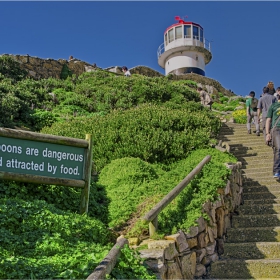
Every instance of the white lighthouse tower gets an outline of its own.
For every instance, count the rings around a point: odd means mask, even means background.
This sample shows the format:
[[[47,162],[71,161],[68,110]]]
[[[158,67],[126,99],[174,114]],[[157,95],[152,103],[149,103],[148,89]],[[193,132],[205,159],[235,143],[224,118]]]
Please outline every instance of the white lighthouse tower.
[[[166,75],[170,73],[178,75],[189,73],[194,73],[205,76],[205,66],[211,61],[212,57],[210,46],[210,42],[205,39],[203,29],[199,24],[192,22],[186,22],[178,16],[174,18],[178,22],[168,27],[164,33],[164,42],[159,47],[157,52],[158,60],[158,64],[164,69]]]

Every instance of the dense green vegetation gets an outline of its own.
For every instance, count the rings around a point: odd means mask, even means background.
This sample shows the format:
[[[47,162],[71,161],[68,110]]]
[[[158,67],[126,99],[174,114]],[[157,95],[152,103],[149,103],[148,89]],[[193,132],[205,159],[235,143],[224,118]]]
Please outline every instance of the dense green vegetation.
[[[115,159],[129,156],[139,158],[151,163],[158,163],[169,164],[175,161],[185,158],[190,151],[208,145],[210,138],[215,136],[220,128],[220,121],[208,111],[202,108],[200,104],[192,102],[177,104],[167,102],[162,105],[155,105],[145,104],[126,110],[116,110],[105,116],[96,115],[89,118],[87,117],[70,120],[67,123],[63,122],[58,122],[49,127],[42,129],[43,133],[60,135],[79,138],[84,138],[86,133],[92,134],[94,143],[93,159],[98,172],[112,160]]]
[[[216,98],[216,102],[212,105],[212,108],[216,111],[221,112],[225,112],[226,114],[224,117],[227,119],[233,118],[234,122],[238,123],[245,124],[247,120],[245,102],[246,102],[246,98],[239,96],[231,97],[225,96],[221,93],[219,93],[219,98]]]
[[[139,218],[145,214],[191,172],[203,159],[206,155],[211,155],[211,160],[196,177],[174,201],[171,205],[164,210],[159,217],[159,228],[162,233],[176,233],[179,229],[186,230],[201,216],[201,205],[208,200],[214,201],[217,197],[216,189],[224,187],[226,179],[230,172],[223,163],[226,162],[236,162],[236,159],[228,154],[224,154],[217,150],[212,148],[194,150],[186,159],[175,162],[167,167],[161,166],[157,164],[150,164],[138,158],[123,158],[114,160],[103,168],[100,174],[98,183],[106,187],[107,193],[111,201],[109,208],[109,226],[114,227],[118,227],[125,223],[132,216]],[[140,218],[139,221],[128,235],[133,236],[139,236],[145,231],[147,231],[147,225],[141,227]]]
[[[0,278],[17,279],[83,279],[87,277],[108,252],[115,242],[115,238],[120,231],[125,231],[128,236],[139,236],[145,233],[147,226],[142,224],[140,217],[183,179],[206,155],[212,155],[212,160],[164,212],[159,217],[160,233],[165,234],[189,228],[201,214],[201,205],[208,199],[215,200],[217,188],[224,187],[229,171],[224,167],[224,162],[235,162],[234,157],[211,148],[209,144],[214,143],[221,124],[217,114],[200,105],[195,82],[186,80],[172,81],[168,77],[154,78],[137,75],[128,78],[100,70],[83,74],[77,77],[63,69],[61,79],[44,79],[37,81],[26,77],[26,73],[11,59],[0,57],[0,92],[1,106],[0,126],[4,127],[25,129],[50,134],[66,136],[84,139],[87,133],[92,134],[94,143],[93,155],[94,167],[94,177],[91,185],[89,211],[87,216],[78,214],[81,191],[74,188],[1,181],[0,182]],[[126,247],[116,267],[108,277],[112,279],[151,279],[155,278],[141,263],[135,252]]]

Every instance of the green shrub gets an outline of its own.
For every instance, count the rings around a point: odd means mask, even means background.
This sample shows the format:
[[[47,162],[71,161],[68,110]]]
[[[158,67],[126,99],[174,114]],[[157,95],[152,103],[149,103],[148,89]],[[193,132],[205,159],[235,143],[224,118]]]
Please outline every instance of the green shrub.
[[[68,77],[72,75],[72,71],[68,68],[67,64],[64,64],[61,71],[60,75],[60,79],[63,79],[64,80]]]
[[[156,168],[138,158],[123,158],[111,161],[111,163],[104,167],[101,172],[98,179],[98,183],[106,187],[106,191],[109,199],[110,199],[109,210],[109,225],[112,227],[120,226],[127,221],[132,213],[137,211],[136,210],[137,205],[144,199],[154,194],[154,190],[149,187],[150,182],[157,179],[159,175],[157,174],[162,172],[160,168],[156,167]]]
[[[246,109],[241,109],[243,110],[237,110],[232,113],[233,119],[234,117],[234,120],[236,123],[245,124],[247,123],[247,116]]]
[[[220,126],[220,121],[209,110],[205,110],[201,105],[191,102],[181,105],[169,103],[165,106],[148,105],[148,104],[140,106],[134,109],[124,110],[117,110],[108,115],[70,121],[66,123],[56,123],[50,128],[45,127],[42,131],[43,133],[60,135],[78,138],[84,138],[87,133],[92,134],[94,143],[93,158],[97,170],[101,170],[104,166],[114,159],[125,157],[136,157],[151,163],[160,163],[167,164],[186,157],[188,153],[192,150],[208,145],[210,138],[215,136],[219,130]]]
[[[128,245],[125,245],[123,249],[121,249],[121,255],[119,259],[118,257],[117,264],[110,274],[106,279],[113,279],[111,280],[118,279],[157,279],[156,275],[151,272],[148,268],[143,265],[143,261],[140,257],[136,250],[130,249]]]
[[[228,101],[230,99],[226,96],[222,96],[224,97],[220,97],[219,100],[221,103],[224,103]]]
[[[16,82],[17,81],[24,79],[27,75],[27,71],[22,69],[21,68],[19,62],[15,61],[12,57],[3,55],[5,56],[0,56],[0,73],[6,77],[7,78],[11,79]]]
[[[69,211],[73,213],[79,213],[80,209],[81,195],[81,189],[72,188],[70,187],[50,185],[43,185],[14,182],[12,181],[7,182],[5,181],[0,181],[0,198],[16,198],[21,199],[27,201],[40,200],[42,199],[48,203],[54,205],[58,209],[65,211]],[[94,182],[93,181],[90,188],[89,205],[89,209],[88,216],[101,220],[104,224],[108,224],[108,208],[109,200],[106,193],[104,187]]]
[[[59,278],[64,279],[85,279],[106,255],[112,245],[110,242],[110,234],[106,227],[98,220],[77,214],[59,210],[53,206],[41,200],[25,201],[13,198],[9,199],[0,199],[0,228],[1,254],[5,257],[0,259],[0,278],[17,279],[55,279]]]
[[[51,112],[39,109],[37,109],[32,112],[31,116],[30,116],[33,129],[33,130],[38,131],[40,131],[43,127],[48,126],[48,127],[52,125],[53,123],[57,121],[57,117],[52,113]]]
[[[182,192],[159,216],[159,231],[176,233],[179,229],[187,231],[192,226],[196,225],[196,220],[202,216],[202,206],[207,200],[214,201],[218,198],[217,188],[225,188],[231,170],[225,167],[225,163],[234,163],[237,161],[235,157],[227,153],[223,153],[215,149],[209,148],[207,149],[197,150],[192,152],[190,156],[186,159],[173,164],[170,168],[169,176],[171,176],[188,173],[207,155],[211,156],[210,162],[204,166],[199,174],[195,176],[195,177]]]
[[[136,212],[138,217],[143,215],[155,206],[159,201],[188,175],[202,160],[207,155],[211,155],[211,160],[176,199],[159,215],[159,227],[165,234],[187,228],[195,224],[195,220],[201,216],[201,205],[208,200],[214,201],[217,197],[217,188],[225,187],[230,170],[226,168],[224,163],[229,162],[236,162],[235,157],[221,152],[215,149],[209,148],[200,150],[194,151],[185,159],[172,164],[169,168],[154,164],[152,165],[135,158],[125,158],[114,160],[103,169],[100,174],[98,179],[98,183],[104,186],[110,199],[109,210],[109,226],[117,228],[124,225],[129,219],[134,217]],[[136,229],[132,229],[133,234],[139,234]],[[139,226],[138,230],[142,230],[144,226]]]

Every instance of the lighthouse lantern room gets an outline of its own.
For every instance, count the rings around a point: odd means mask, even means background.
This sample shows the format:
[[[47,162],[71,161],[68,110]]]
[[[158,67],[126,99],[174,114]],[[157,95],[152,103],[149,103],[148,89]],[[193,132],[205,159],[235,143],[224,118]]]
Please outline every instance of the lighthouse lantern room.
[[[174,17],[178,22],[167,28],[164,33],[164,42],[159,47],[157,52],[158,60],[158,64],[164,69],[166,75],[170,73],[178,75],[189,73],[194,73],[205,76],[205,65],[211,61],[212,57],[210,46],[210,42],[205,39],[203,29],[199,24],[192,22],[186,22],[178,16]]]

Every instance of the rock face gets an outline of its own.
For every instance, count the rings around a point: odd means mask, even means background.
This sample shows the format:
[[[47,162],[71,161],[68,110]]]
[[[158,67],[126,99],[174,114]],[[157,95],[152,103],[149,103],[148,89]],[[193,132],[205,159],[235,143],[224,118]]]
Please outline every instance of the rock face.
[[[195,81],[199,87],[200,86],[205,87],[205,88],[208,93],[216,95],[220,92],[224,95],[229,97],[233,96],[237,96],[236,95],[233,91],[225,89],[219,82],[213,79],[203,76],[193,73],[187,73],[189,74],[173,75],[168,75],[170,76],[169,78],[173,80],[188,80]]]
[[[214,203],[209,201],[203,205],[202,210],[209,218],[208,222],[202,217],[197,220],[197,226],[190,228],[188,232],[181,231],[176,234],[166,236],[164,240],[146,240],[138,246],[148,245],[148,249],[140,250],[141,257],[145,259],[145,264],[149,266],[156,274],[159,279],[194,279],[206,276],[208,270],[213,262],[216,262],[219,258],[219,254],[224,253],[224,244],[226,232],[231,226],[231,217],[242,201],[242,186],[241,161],[236,164],[227,164],[227,167],[233,171],[224,188],[219,191],[220,198]]]
[[[28,55],[17,55],[3,54],[3,55],[12,57],[15,61],[19,62],[21,68],[27,70],[29,76],[35,79],[46,79],[50,77],[54,78],[59,79],[64,65],[67,65],[68,69],[74,74],[79,75],[85,72],[93,71],[97,68],[94,64],[92,65],[86,62],[73,58],[68,60],[62,59],[55,60],[50,58],[44,59],[36,57],[32,57]]]

